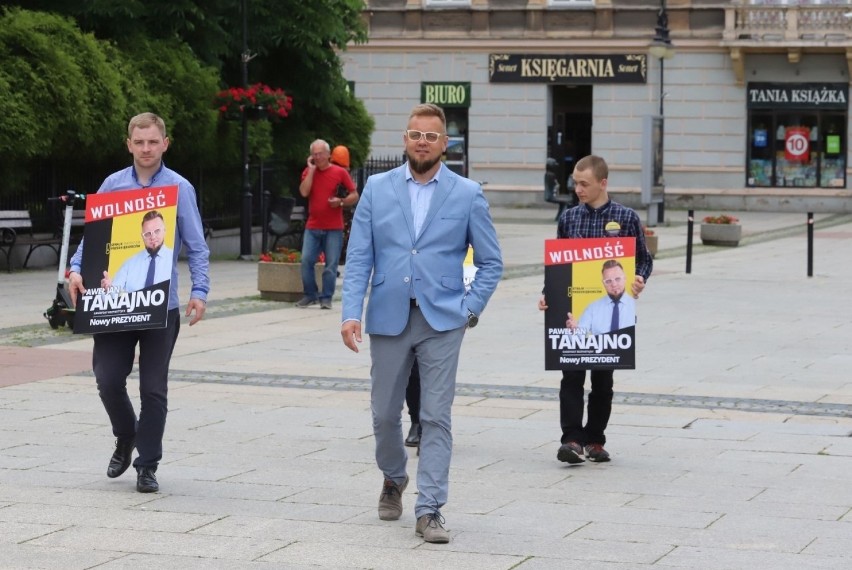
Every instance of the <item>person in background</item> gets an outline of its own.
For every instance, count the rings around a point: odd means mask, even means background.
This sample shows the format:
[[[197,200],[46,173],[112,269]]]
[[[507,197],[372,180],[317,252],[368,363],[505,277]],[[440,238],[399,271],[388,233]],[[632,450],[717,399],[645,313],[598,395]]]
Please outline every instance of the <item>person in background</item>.
[[[354,213],[354,207],[343,207],[343,219],[344,223],[343,232],[343,238],[339,263],[341,265],[345,264],[346,255],[348,248],[348,243],[352,220]],[[351,175],[350,160],[350,154],[348,148],[343,145],[338,145],[332,149],[330,159],[331,163],[344,169]],[[338,197],[346,195],[347,189],[342,185],[338,185]]]
[[[607,193],[608,165],[602,157],[590,155],[577,161],[573,173],[576,193],[580,203],[563,214],[558,223],[557,238],[564,239],[616,237],[636,237],[636,275],[631,287],[632,296],[637,299],[652,271],[653,261],[645,243],[644,234],[638,215],[631,209],[611,200]],[[586,423],[583,427],[585,370],[564,370],[559,393],[562,436],[557,455],[559,461],[575,464],[584,462],[583,453],[592,462],[605,462],[610,460],[610,454],[603,448],[606,442],[605,431],[611,414],[613,393],[613,370],[591,369],[591,391],[589,397]],[[548,308],[543,294],[537,306],[542,311]]]
[[[558,209],[555,221],[558,221],[565,208],[565,203],[560,203],[557,197],[559,194],[559,185],[557,176],[558,170],[558,162],[553,158],[549,156],[546,160],[546,168],[544,176],[544,197],[546,202],[558,204]]]
[[[295,304],[300,308],[306,308],[319,302],[321,309],[331,309],[337,276],[337,271],[343,243],[343,208],[355,206],[359,198],[356,188],[347,170],[330,162],[330,147],[326,141],[317,138],[310,146],[310,152],[299,188],[300,194],[308,200],[308,217],[305,227],[301,266],[304,297]],[[322,275],[322,292],[318,288],[314,267],[322,251],[325,257],[325,266]],[[345,197],[341,197],[337,191],[341,185],[345,191]]]
[[[420,424],[420,375],[417,360],[415,357],[411,370],[406,390],[405,399],[411,424],[408,434],[405,440],[405,445],[409,447],[415,447],[419,448],[422,434],[422,428]]]
[[[159,491],[156,472],[163,453],[162,444],[167,412],[168,372],[171,355],[180,329],[178,287],[178,254],[183,248],[187,255],[192,286],[185,313],[191,327],[204,317],[209,286],[209,253],[197,204],[195,190],[186,179],[164,165],[162,158],[169,145],[164,120],[152,113],[143,113],[132,118],[128,126],[127,148],[133,157],[133,165],[107,177],[99,189],[98,193],[172,185],[178,185],[178,197],[174,248],[168,261],[171,267],[171,279],[166,328],[100,333],[93,336],[93,369],[100,397],[109,417],[116,440],[115,450],[109,462],[106,476],[113,478],[120,476],[130,467],[134,447],[139,453],[133,464],[137,471],[137,491],[144,494]],[[69,293],[72,303],[76,303],[77,295],[87,291],[80,273],[84,247],[84,239],[79,245],[70,262]],[[127,378],[133,367],[137,344],[139,348],[139,388],[141,404],[138,420],[127,392]]]
[[[350,154],[348,148],[343,145],[338,145],[331,151],[330,160],[332,163],[343,168],[348,172],[350,172]]]

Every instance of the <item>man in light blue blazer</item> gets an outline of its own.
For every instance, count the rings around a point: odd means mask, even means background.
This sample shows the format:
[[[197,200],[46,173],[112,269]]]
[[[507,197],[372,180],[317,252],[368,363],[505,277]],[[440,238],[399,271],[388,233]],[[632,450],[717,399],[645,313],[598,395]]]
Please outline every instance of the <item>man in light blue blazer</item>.
[[[428,542],[445,543],[450,541],[440,510],[447,501],[449,468],[452,450],[451,414],[461,342],[466,330],[475,327],[502,274],[502,255],[486,201],[479,184],[451,172],[440,160],[447,147],[446,120],[440,107],[426,103],[413,108],[403,137],[408,163],[393,170],[369,178],[352,222],[343,287],[342,335],[344,344],[356,353],[362,338],[362,318],[368,285],[371,291],[363,330],[370,335],[371,367],[371,403],[377,465],[385,477],[378,508],[381,520],[398,520],[402,513],[402,495],[409,481],[401,418],[409,372],[416,356],[421,374],[420,421],[422,428],[415,511],[415,533]],[[478,272],[470,290],[465,292],[463,263],[470,244]]]

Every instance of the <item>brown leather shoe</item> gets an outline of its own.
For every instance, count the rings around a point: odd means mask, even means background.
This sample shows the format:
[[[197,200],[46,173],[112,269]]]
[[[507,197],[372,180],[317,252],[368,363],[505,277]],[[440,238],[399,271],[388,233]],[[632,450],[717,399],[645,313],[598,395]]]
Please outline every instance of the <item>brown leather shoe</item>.
[[[383,488],[379,499],[378,512],[380,520],[398,520],[402,513],[403,508],[402,503],[402,494],[405,490],[409,482],[409,478],[407,475],[404,481],[400,486],[389,479],[384,480]]]
[[[417,519],[415,530],[416,536],[422,537],[426,542],[433,543],[448,543],[450,539],[448,531],[443,527],[444,519],[437,511],[430,514],[422,516]]]

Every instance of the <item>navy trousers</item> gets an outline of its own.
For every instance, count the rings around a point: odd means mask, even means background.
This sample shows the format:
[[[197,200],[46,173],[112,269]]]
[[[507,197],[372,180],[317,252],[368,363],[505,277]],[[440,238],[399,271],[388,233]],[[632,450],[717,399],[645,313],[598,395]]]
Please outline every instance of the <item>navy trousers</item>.
[[[162,457],[162,442],[167,414],[168,372],[170,360],[180,327],[179,310],[173,309],[168,311],[167,328],[94,334],[93,368],[100,397],[110,420],[114,436],[121,439],[136,438],[137,457],[134,461],[134,467],[156,467]],[[138,420],[127,391],[127,378],[132,371],[137,343],[139,347],[139,390],[141,403]]]
[[[560,419],[562,430],[561,442],[574,441],[583,445],[597,443],[602,445],[606,443],[605,431],[611,414],[613,391],[613,370],[591,370],[591,390],[588,401],[588,410],[585,428],[583,424],[585,370],[564,370],[560,388]]]

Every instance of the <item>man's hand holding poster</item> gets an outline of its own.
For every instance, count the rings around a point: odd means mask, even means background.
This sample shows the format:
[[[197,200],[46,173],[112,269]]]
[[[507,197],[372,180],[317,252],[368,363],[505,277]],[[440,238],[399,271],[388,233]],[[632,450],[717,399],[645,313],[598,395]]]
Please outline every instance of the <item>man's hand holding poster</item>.
[[[545,369],[550,370],[583,369],[635,369],[635,300],[631,295],[630,286],[635,276],[635,238],[554,239],[545,241],[545,296],[548,306],[545,312]]]
[[[166,326],[173,263],[178,186],[163,187],[92,194],[87,197],[86,219],[81,274],[86,292],[77,298],[74,333],[93,333],[140,329],[162,328]]]

